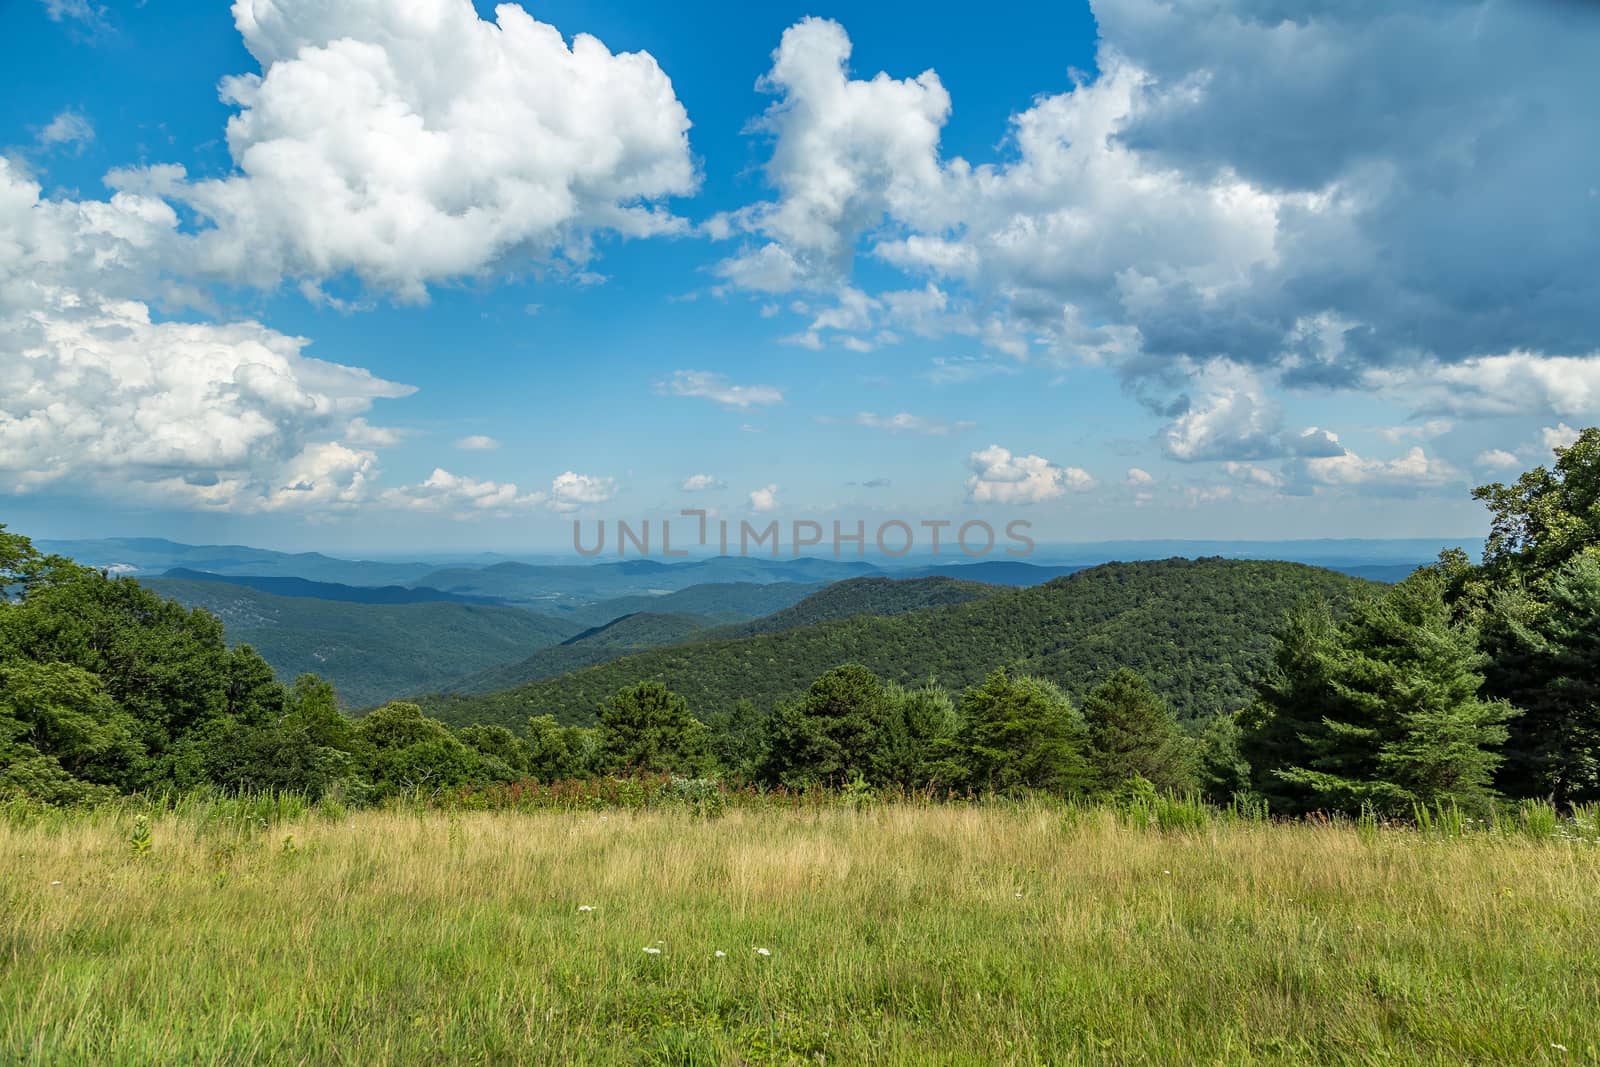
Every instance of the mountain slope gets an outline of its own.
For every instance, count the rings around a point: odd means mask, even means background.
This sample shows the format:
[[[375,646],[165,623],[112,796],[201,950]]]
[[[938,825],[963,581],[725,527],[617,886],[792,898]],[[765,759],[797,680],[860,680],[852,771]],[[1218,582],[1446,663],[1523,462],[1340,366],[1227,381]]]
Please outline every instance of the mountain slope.
[[[539,649],[527,657],[512,663],[498,665],[452,681],[442,688],[449,693],[480,694],[493,692],[605,662],[632,653],[687,641],[712,629],[709,620],[697,615],[643,612],[625,616],[583,632],[556,645]]]
[[[454,681],[442,690],[456,694],[485,694],[561,674],[637,652],[703,638],[730,638],[773,632],[861,614],[890,615],[932,606],[960,603],[1001,592],[998,587],[943,578],[908,579],[864,578],[829,584],[792,605],[750,621],[712,628],[724,620],[690,613],[647,610],[623,616],[580,633],[557,646],[541,649],[520,662],[497,666]],[[755,602],[749,591],[768,591],[776,600],[817,586],[794,583],[693,586],[674,594],[607,601],[574,615],[624,604],[641,603],[649,607],[727,606],[736,603],[746,607]]]
[[[242,586],[278,596],[373,604],[451,603],[499,604],[496,598],[466,596],[441,592],[433,588],[397,585],[363,586],[314,581],[297,577],[261,575],[228,575],[182,568],[174,568],[163,573],[160,578],[200,582],[216,582]]]
[[[874,577],[853,579],[832,584],[789,607],[748,622],[724,628],[709,636],[720,638],[744,637],[777,632],[860,615],[888,616],[931,607],[954,605],[1002,593],[1001,587],[945,577],[898,579]]]
[[[574,626],[517,608],[441,603],[386,605],[279,596],[224,582],[148,579],[143,583],[161,595],[214,612],[223,622],[229,644],[250,643],[282,679],[291,680],[302,672],[316,672],[335,684],[345,705],[362,708],[404,694],[433,690],[453,678],[526,656],[531,649],[558,643],[572,634]]]
[[[1172,560],[1099,566],[1032,588],[1009,590],[964,604],[924,609],[890,617],[857,616],[769,634],[705,641],[650,651],[499,693],[430,702],[431,712],[454,722],[499,722],[518,727],[531,714],[550,713],[570,722],[591,722],[595,706],[625,684],[656,678],[686,696],[699,716],[723,710],[745,696],[764,708],[800,692],[824,670],[844,662],[861,662],[887,678],[910,683],[932,676],[953,689],[975,684],[995,666],[1040,673],[1078,696],[1123,665],[1148,676],[1181,716],[1195,717],[1232,709],[1247,700],[1250,680],[1267,662],[1273,643],[1271,634],[1286,610],[1309,596],[1345,601],[1372,587],[1359,579],[1298,564],[1213,559]]]
[[[708,625],[724,625],[755,619],[791,606],[825,588],[822,583],[796,582],[729,582],[692,585],[668,594],[618,597],[591,604],[575,605],[563,608],[544,604],[525,605],[584,629],[601,626],[625,616],[640,613],[663,614],[685,614],[699,616]]]

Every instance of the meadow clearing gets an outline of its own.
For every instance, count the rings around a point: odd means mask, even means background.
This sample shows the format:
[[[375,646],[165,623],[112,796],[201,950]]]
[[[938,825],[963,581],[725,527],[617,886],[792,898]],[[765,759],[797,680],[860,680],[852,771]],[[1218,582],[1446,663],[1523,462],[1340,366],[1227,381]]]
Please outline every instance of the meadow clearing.
[[[331,818],[311,808],[268,820],[221,807],[139,817],[126,808],[0,823],[0,1061],[8,1064],[1013,1063],[1567,1064],[1600,1062],[1600,855],[1593,833],[1437,832],[1214,819],[1181,831],[1145,826],[1114,810],[1026,804],[987,807],[886,805],[801,811],[732,810],[713,820],[684,813],[359,811]]]

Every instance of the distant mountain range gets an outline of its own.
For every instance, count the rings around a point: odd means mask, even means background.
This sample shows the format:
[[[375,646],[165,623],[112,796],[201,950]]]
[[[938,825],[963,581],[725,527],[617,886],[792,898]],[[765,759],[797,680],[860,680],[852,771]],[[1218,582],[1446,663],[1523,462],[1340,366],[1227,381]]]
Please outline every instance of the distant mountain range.
[[[230,580],[279,595],[377,603],[447,602],[481,604],[517,604],[557,613],[616,598],[659,596],[699,585],[741,583],[825,583],[866,576],[912,578],[939,575],[994,584],[1028,587],[1104,562],[1150,559],[1215,557],[1282,560],[1320,566],[1378,580],[1393,581],[1434,558],[1442,547],[1459,542],[1469,553],[1481,550],[1481,540],[1418,539],[1380,540],[1330,539],[1280,542],[1149,540],[1040,546],[1029,559],[948,557],[865,558],[730,556],[668,560],[650,558],[560,563],[528,562],[490,553],[458,556],[455,562],[348,560],[313,552],[289,553],[238,545],[190,545],[154,538],[117,538],[100,540],[38,541],[40,548],[122,573],[150,577],[181,569],[185,580]],[[394,587],[370,597],[352,591],[352,587]],[[419,590],[414,598],[397,589]]]

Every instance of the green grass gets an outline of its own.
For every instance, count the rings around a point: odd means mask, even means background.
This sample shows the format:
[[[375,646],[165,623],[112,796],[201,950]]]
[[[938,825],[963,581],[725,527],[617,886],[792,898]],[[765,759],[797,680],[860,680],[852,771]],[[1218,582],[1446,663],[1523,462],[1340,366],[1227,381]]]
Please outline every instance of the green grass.
[[[377,1064],[666,1063],[1551,1064],[1600,1062],[1600,851],[1591,826],[1548,835],[1522,818],[1460,836],[1353,825],[1282,825],[1172,811],[902,805],[731,811],[716,820],[671,811],[517,812],[365,811],[338,817],[282,801],[197,803],[147,815],[149,848],[133,851],[137,813],[128,806],[80,816],[48,814],[0,822],[0,1062]]]

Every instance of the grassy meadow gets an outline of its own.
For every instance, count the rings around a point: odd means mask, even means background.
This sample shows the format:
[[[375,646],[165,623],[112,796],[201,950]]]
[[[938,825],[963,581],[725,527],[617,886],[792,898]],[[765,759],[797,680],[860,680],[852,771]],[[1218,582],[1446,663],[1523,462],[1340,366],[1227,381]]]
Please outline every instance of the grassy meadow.
[[[786,811],[732,810],[713,820],[675,812],[291,811],[268,820],[221,807],[139,817],[124,809],[0,822],[0,1063],[186,1064],[863,1063],[1567,1064],[1600,1062],[1600,852],[1591,833],[1432,832],[1210,818],[1185,830],[1162,830],[1106,808],[902,805]]]

